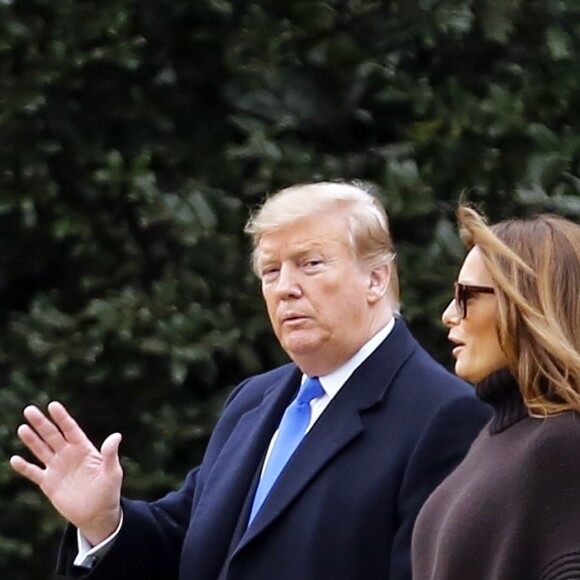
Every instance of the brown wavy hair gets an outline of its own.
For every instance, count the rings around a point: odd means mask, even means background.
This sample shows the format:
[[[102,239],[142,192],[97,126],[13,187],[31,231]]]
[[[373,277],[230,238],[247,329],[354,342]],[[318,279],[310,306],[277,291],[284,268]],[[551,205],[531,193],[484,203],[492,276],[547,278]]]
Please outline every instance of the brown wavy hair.
[[[508,362],[508,369],[518,382],[523,398],[531,414],[537,416],[547,416],[570,409],[580,411],[580,225],[558,215],[544,214],[524,219],[509,219],[490,226],[484,216],[470,205],[460,205],[457,212],[461,236],[467,248],[478,247],[494,282],[498,301],[497,324],[500,343]]]

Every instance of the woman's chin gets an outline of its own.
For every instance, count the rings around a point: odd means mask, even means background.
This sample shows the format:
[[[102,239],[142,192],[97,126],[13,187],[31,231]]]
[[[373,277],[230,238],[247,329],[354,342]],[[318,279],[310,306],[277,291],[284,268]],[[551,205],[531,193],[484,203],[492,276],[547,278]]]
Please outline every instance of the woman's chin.
[[[468,382],[476,384],[485,377],[480,377],[480,374],[473,372],[473,370],[466,368],[458,360],[455,365],[455,374],[459,377]]]

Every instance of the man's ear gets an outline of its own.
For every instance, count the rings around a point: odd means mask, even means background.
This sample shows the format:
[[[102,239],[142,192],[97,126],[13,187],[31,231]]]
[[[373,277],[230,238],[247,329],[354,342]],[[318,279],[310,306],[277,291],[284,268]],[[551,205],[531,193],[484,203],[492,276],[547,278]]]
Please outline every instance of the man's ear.
[[[390,279],[390,266],[386,265],[382,265],[370,271],[369,280],[369,284],[367,292],[368,301],[372,304],[384,297],[387,291]]]

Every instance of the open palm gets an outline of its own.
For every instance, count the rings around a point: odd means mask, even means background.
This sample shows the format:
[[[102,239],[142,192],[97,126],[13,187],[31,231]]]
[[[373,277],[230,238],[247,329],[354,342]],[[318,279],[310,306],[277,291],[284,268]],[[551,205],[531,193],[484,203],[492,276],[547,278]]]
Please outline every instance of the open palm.
[[[48,405],[49,416],[45,415],[36,406],[29,406],[23,412],[29,424],[20,425],[17,435],[44,467],[29,462],[19,456],[14,456],[9,460],[15,471],[37,484],[54,506],[66,519],[79,528],[92,544],[99,543],[114,531],[120,519],[120,494],[123,475],[118,456],[118,448],[121,438],[119,433],[111,435],[104,441],[100,451],[94,446],[63,405],[54,401]]]

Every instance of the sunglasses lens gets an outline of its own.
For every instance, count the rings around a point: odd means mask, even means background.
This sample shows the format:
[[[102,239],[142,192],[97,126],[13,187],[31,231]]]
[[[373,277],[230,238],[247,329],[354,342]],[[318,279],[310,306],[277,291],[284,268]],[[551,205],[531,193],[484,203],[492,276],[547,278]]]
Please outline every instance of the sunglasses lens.
[[[464,286],[460,284],[455,284],[455,301],[456,311],[459,318],[464,319],[467,314],[467,292]]]

